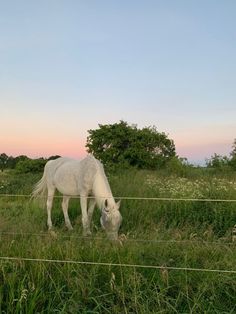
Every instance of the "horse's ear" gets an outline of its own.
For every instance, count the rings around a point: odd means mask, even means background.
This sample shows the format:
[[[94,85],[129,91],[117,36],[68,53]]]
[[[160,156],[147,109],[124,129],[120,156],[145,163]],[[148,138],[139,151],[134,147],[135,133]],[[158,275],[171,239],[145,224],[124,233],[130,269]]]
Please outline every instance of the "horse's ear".
[[[116,205],[119,209],[121,202],[121,200],[119,200],[116,204]]]

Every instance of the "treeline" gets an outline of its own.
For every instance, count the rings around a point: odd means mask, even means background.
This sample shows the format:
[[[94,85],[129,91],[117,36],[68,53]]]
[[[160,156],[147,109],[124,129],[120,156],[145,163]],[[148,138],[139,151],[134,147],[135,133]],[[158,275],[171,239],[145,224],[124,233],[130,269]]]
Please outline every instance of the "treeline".
[[[168,135],[163,132],[159,132],[155,126],[145,127],[141,129],[134,125],[130,125],[124,121],[119,121],[118,123],[103,125],[99,124],[99,128],[94,130],[88,130],[88,134],[86,146],[87,152],[92,154],[103,163],[106,168],[111,170],[131,168],[146,169],[167,169],[172,173],[182,174],[195,166],[190,164],[186,158],[182,158],[177,155],[174,142]],[[23,155],[17,157],[7,156],[4,152],[0,156],[0,168],[3,172],[6,169],[15,169],[20,172],[35,172],[42,171],[44,166],[48,160],[55,159],[61,156],[56,155],[46,159],[45,158],[31,159]],[[236,138],[232,146],[232,150],[229,156],[223,156],[216,154],[206,161],[206,168],[221,170],[236,170]]]
[[[42,157],[34,159],[28,157],[24,155],[22,155],[15,157],[2,153],[0,156],[0,171],[4,172],[3,171],[7,169],[13,169],[20,173],[38,172],[42,172],[45,165],[47,161],[56,159],[62,156],[57,155],[51,156],[48,158],[44,158]],[[213,169],[221,171],[234,170],[236,171],[236,145],[234,150],[230,153],[230,156],[225,156],[214,154],[211,158],[206,160],[206,166],[198,166],[198,168],[202,168]],[[183,174],[191,168],[195,168],[195,166],[189,163],[187,159],[176,156],[174,156],[168,160],[164,166],[159,168],[164,168],[173,173]],[[117,164],[118,169],[120,165],[123,168],[124,164]],[[110,166],[111,164],[107,166],[112,170]],[[130,168],[126,165],[124,168]],[[234,143],[236,144],[236,139]]]
[[[7,169],[14,169],[19,172],[21,173],[34,172],[39,172],[43,171],[43,169],[47,161],[55,159],[61,156],[58,155],[52,156],[48,158],[43,158],[43,157],[35,159],[32,159],[24,155],[16,156],[18,157],[9,156],[5,153],[1,153],[0,156],[0,169],[2,172]]]
[[[232,146],[232,151],[231,151],[229,156],[225,156],[219,155],[215,153],[210,159],[206,160],[206,166],[209,168],[211,168],[223,170],[231,169],[236,170],[236,139],[235,139]]]

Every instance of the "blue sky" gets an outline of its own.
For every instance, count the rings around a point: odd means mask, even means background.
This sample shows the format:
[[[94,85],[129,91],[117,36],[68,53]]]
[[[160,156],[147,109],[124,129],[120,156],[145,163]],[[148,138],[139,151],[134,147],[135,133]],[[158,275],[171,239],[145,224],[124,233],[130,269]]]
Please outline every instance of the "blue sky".
[[[79,157],[85,154],[85,143],[88,129],[97,128],[99,123],[114,123],[121,119],[136,124],[140,127],[155,125],[159,131],[167,133],[175,142],[178,155],[187,157],[190,161],[201,162],[214,153],[228,154],[236,134],[236,76],[236,2],[232,0],[178,1],[174,0],[152,1],[115,1],[111,0],[83,1],[22,1],[0,1],[0,139],[1,151],[12,155],[26,154],[30,156],[45,156],[57,154]]]

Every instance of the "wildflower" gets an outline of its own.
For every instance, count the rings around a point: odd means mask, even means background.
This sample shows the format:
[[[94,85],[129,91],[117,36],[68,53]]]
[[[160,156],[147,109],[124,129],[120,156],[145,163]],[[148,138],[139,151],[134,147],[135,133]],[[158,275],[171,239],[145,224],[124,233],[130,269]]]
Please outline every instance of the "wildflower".
[[[111,273],[110,286],[111,290],[114,291],[115,289],[115,274],[113,272]]]
[[[22,301],[27,299],[28,291],[27,289],[23,289],[21,293],[21,295],[19,300],[20,304]]]

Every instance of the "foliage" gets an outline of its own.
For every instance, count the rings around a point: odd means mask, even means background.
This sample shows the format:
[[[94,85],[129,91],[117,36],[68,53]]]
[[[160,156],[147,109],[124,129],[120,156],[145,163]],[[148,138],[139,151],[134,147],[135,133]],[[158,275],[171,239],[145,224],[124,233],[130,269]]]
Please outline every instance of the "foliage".
[[[230,159],[229,164],[232,168],[234,170],[236,170],[236,155],[235,155]]]
[[[229,157],[225,156],[217,155],[219,154],[214,154],[210,159],[206,161],[206,164],[208,168],[212,168],[217,170],[221,170],[227,171],[231,169],[236,170],[236,139],[235,139],[232,146],[232,150]]]
[[[19,161],[16,166],[16,170],[21,173],[36,172],[42,172],[45,165],[47,161],[48,160],[42,159],[44,158],[40,158],[38,159],[31,159]]]
[[[236,139],[235,139],[232,146],[232,150],[230,154],[231,158],[229,162],[229,164],[235,171],[236,169]]]
[[[180,176],[184,176],[188,174],[194,167],[194,166],[189,163],[188,162],[186,158],[181,158],[177,156],[176,156],[172,158],[166,163],[165,170],[166,168],[167,173],[171,174],[175,174]]]
[[[47,161],[54,160],[61,157],[60,155],[52,155],[54,156],[50,156],[47,160]]]
[[[226,156],[222,156],[215,153],[210,159],[206,161],[207,167],[210,168],[215,168],[220,170],[224,170],[228,165],[229,167],[229,158]]]
[[[8,158],[8,156],[4,153],[2,153],[0,156],[0,168],[2,172],[6,167]]]
[[[138,129],[136,125],[129,126],[127,122],[121,121],[119,123],[104,125],[99,124],[99,129],[87,131],[89,134],[86,145],[88,152],[93,154],[97,158],[101,160],[105,164],[121,164],[127,166],[134,166],[140,168],[154,169],[159,168],[166,164],[166,162],[176,155],[175,152],[175,146],[173,140],[169,139],[165,133],[159,133],[155,127],[146,127],[142,129]]]
[[[21,173],[34,172],[40,172],[42,171],[44,166],[47,161],[56,159],[60,157],[59,155],[55,155],[51,156],[47,159],[44,158],[32,159],[24,155],[21,155],[16,157],[8,156],[4,153],[3,152],[0,156],[0,170],[3,171],[6,169],[15,169],[19,172]]]
[[[232,150],[230,154],[233,158],[234,157],[236,156],[236,140],[235,138],[232,146]]]
[[[14,158],[13,156],[9,156],[4,153],[3,152],[0,156],[0,168],[3,172],[4,169],[14,169],[16,166],[18,162],[28,160],[30,159],[27,156],[23,155],[18,156]]]

